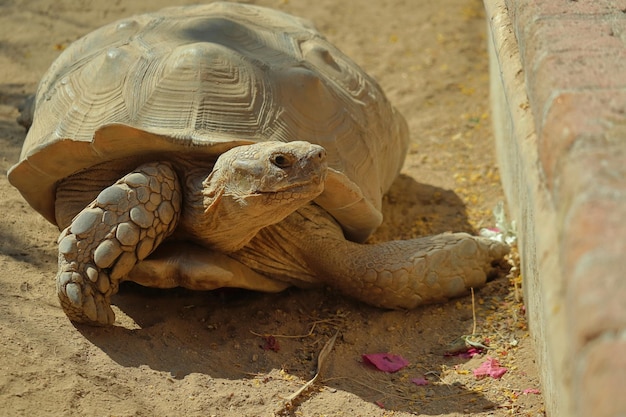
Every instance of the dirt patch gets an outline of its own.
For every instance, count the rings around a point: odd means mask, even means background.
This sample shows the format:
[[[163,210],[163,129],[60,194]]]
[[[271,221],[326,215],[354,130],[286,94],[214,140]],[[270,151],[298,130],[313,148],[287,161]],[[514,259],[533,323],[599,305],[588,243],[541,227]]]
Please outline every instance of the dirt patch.
[[[410,311],[385,311],[354,302],[329,290],[309,291],[291,290],[271,295],[235,290],[200,293],[181,290],[158,291],[125,284],[114,300],[119,326],[104,329],[71,325],[58,306],[54,286],[57,230],[31,210],[3,175],[0,186],[0,400],[7,415],[151,416],[155,415],[220,416],[377,416],[390,415],[475,416],[544,415],[532,346],[528,337],[516,271],[492,282],[472,296]],[[312,19],[328,38],[378,79],[392,101],[407,118],[412,134],[411,150],[404,169],[384,202],[385,223],[372,240],[388,240],[449,231],[471,231],[494,224],[490,211],[503,197],[495,164],[488,103],[488,79],[484,16],[480,0],[442,0],[437,2],[383,1],[255,1]],[[0,168],[5,171],[17,160],[25,132],[15,123],[18,105],[33,91],[45,70],[67,44],[100,25],[133,14],[186,2],[180,1],[131,1],[7,0],[0,7]],[[395,374],[382,373],[363,363],[362,353],[390,352],[406,358],[411,364]],[[287,408],[283,401],[314,375],[319,351],[337,331],[340,335],[325,362],[320,380]],[[460,336],[472,334],[473,328],[490,349],[474,357],[446,355]],[[490,355],[508,370],[500,379],[477,379],[472,373]]]

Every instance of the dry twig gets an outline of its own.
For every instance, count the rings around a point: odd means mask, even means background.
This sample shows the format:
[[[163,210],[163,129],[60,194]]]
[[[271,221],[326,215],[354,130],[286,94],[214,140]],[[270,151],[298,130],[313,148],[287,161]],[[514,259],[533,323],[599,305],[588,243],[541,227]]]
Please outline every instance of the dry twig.
[[[314,384],[321,372],[324,364],[329,354],[333,347],[339,332],[336,332],[334,336],[328,340],[318,355],[316,375],[306,383],[297,391],[286,398],[285,397],[287,409],[293,402],[296,399],[313,384]]]

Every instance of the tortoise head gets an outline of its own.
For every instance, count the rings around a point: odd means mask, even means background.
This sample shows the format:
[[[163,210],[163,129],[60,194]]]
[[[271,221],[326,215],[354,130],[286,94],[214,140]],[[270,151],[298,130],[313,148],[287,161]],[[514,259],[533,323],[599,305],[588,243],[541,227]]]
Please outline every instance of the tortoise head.
[[[219,157],[213,169],[211,176],[205,181],[205,185],[211,182],[211,177],[219,176],[224,183],[225,193],[244,203],[248,200],[261,198],[266,205],[276,204],[280,206],[293,203],[302,206],[297,201],[302,199],[304,204],[318,196],[323,190],[323,184],[327,167],[325,150],[322,146],[300,141],[288,142],[265,142],[244,146],[238,146],[226,152]]]
[[[203,176],[200,183],[192,191],[198,198],[187,198],[186,214],[182,218],[182,226],[195,240],[200,241],[205,245],[227,252],[237,250],[245,245],[262,228],[279,222],[292,213],[313,200],[323,192],[327,169],[326,152],[323,147],[308,142],[296,141],[287,143],[270,141],[235,147],[223,153],[217,160],[211,172]]]

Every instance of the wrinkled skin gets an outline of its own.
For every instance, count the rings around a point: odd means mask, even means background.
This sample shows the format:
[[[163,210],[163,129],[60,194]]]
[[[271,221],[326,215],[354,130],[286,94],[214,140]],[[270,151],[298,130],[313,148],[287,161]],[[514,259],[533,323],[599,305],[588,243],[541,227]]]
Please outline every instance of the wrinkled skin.
[[[99,325],[113,324],[115,318],[109,301],[122,280],[132,280],[145,285],[167,288],[179,286],[202,290],[231,286],[278,292],[290,285],[308,287],[322,284],[334,287],[348,295],[377,306],[388,308],[409,308],[463,294],[468,288],[484,285],[491,261],[504,255],[509,248],[501,244],[465,234],[447,234],[413,240],[388,242],[375,245],[358,244],[345,239],[341,226],[323,209],[312,201],[323,192],[327,166],[323,147],[305,142],[265,142],[234,148],[220,156],[212,167],[183,167],[186,177],[180,178],[181,167],[167,161],[146,163],[105,189],[75,217],[59,238],[59,267],[57,287],[62,306],[71,320]]]

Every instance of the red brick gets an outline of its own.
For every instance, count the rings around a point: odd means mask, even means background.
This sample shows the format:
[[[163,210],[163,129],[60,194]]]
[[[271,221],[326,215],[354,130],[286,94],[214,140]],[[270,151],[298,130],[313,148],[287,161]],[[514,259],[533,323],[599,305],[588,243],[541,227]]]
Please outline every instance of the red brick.
[[[562,91],[605,88],[621,88],[626,86],[626,49],[622,36],[626,31],[626,0],[620,2],[610,1],[571,1],[531,0],[529,1],[509,1],[509,8],[519,12],[517,16],[517,37],[529,92],[531,108],[539,131],[546,111],[550,104],[551,96]]]
[[[585,246],[592,246],[596,243],[595,249],[586,251],[573,264],[566,264],[566,269],[572,271],[572,275],[563,274],[570,279],[566,286],[566,293],[565,302],[568,320],[568,332],[571,340],[570,345],[573,357],[583,349],[585,345],[607,332],[617,332],[621,329],[626,329],[626,282],[623,275],[626,267],[624,256],[625,247],[624,242],[613,242],[607,245],[603,242],[593,242],[596,238],[578,234],[581,228],[576,228],[575,232],[566,238],[565,247],[575,246],[573,252],[582,251]],[[611,234],[624,236],[626,228],[621,226],[621,229]],[[589,215],[597,214],[600,210],[589,212]],[[565,258],[571,258],[573,254],[571,253]],[[611,246],[622,251],[612,250]],[[587,222],[588,227],[592,222]]]
[[[570,167],[571,175],[576,175],[582,169],[587,172],[598,168],[597,162],[615,152],[613,148],[621,148],[626,146],[626,138],[623,133],[618,132],[626,114],[626,91],[608,91],[591,91],[563,93],[553,98],[543,124],[543,129],[539,131],[537,145],[540,162],[544,172],[547,186],[554,194],[554,198],[558,200],[562,197],[558,193],[557,181],[561,181],[561,174],[564,162],[573,149],[584,149],[584,153],[581,157],[585,159],[583,167]],[[587,181],[588,186],[594,186]]]
[[[580,146],[572,150],[564,162],[561,176],[559,180],[557,222],[555,226],[560,237],[559,260],[564,279],[565,299],[572,350],[576,352],[600,334],[626,328],[626,281],[624,277],[626,270],[626,137],[613,137],[613,129],[607,129],[602,146]],[[614,136],[620,136],[616,131]]]
[[[624,18],[617,20],[610,20],[604,17],[588,17],[575,19],[569,18],[548,18],[539,20],[525,28],[525,46],[523,59],[525,63],[530,64],[529,56],[566,51],[599,51],[613,49],[624,49],[624,44],[620,38],[620,33],[626,29],[626,14]]]
[[[548,17],[557,17],[574,18],[581,17],[614,16],[619,17],[621,12],[626,9],[626,0],[580,0],[576,1],[570,0],[505,0],[515,27],[519,30],[523,30],[536,21]]]
[[[583,14],[571,12],[540,14],[535,10],[525,9],[529,12],[520,17],[520,23],[517,27],[516,33],[520,47],[522,61],[532,67],[532,62],[528,61],[528,53],[538,57],[547,52],[555,52],[572,49],[584,50],[589,49],[597,50],[606,46],[607,41],[609,46],[621,44],[620,34],[624,32],[626,21],[624,13],[613,6],[609,14]],[[554,2],[553,6],[562,8],[564,2]]]
[[[587,90],[618,89],[626,87],[626,49],[622,48],[609,50],[593,51],[566,51],[548,55],[536,63],[536,67],[527,69],[527,80],[531,105],[539,132],[545,121],[545,116],[551,106],[554,95],[562,92]]]
[[[517,62],[505,53],[499,57],[504,63],[501,68],[506,93],[511,96],[509,115],[519,115],[517,88],[520,76],[525,79],[530,108],[535,119],[536,135],[527,135],[523,120],[512,120],[514,138],[508,138],[506,128],[498,139],[501,154],[519,153],[520,162],[501,167],[503,171],[515,169],[514,175],[503,175],[509,190],[519,193],[510,199],[522,207],[511,207],[519,222],[522,261],[532,328],[542,366],[547,411],[553,415],[582,416],[626,416],[626,397],[623,392],[626,385],[626,0],[504,0],[514,15],[514,30],[521,50],[522,72],[505,70],[516,67]],[[503,20],[492,12],[501,10],[501,4],[485,0],[494,34],[507,37],[500,25]],[[513,52],[507,42],[496,43],[496,51]],[[499,127],[509,127],[506,120]]]
[[[575,416],[586,417],[592,416],[613,417],[623,416],[626,409],[626,397],[625,393],[626,381],[626,340],[605,340],[592,345],[586,353],[578,358],[573,383],[573,396]],[[620,336],[614,335],[615,339]]]
[[[541,122],[551,94],[555,91],[606,88],[620,88],[626,86],[626,49],[619,36],[615,34],[614,23],[601,19],[549,19],[537,22],[526,38],[526,45],[522,56],[532,105],[537,123]],[[621,24],[626,32],[626,19],[620,19]]]
[[[626,245],[626,234],[622,234],[620,240],[618,232],[623,231],[626,218],[626,141],[624,120],[622,120],[622,126],[606,130],[599,141],[581,141],[571,148],[568,154],[563,156],[559,176],[556,181],[558,187],[553,194],[558,222],[556,226],[562,235],[562,239],[581,223],[588,222],[596,225],[595,232],[609,247],[614,240]],[[578,232],[584,236],[593,233],[593,229],[583,229]],[[596,216],[586,214],[593,210]],[[574,258],[569,261],[573,262],[578,258]]]

